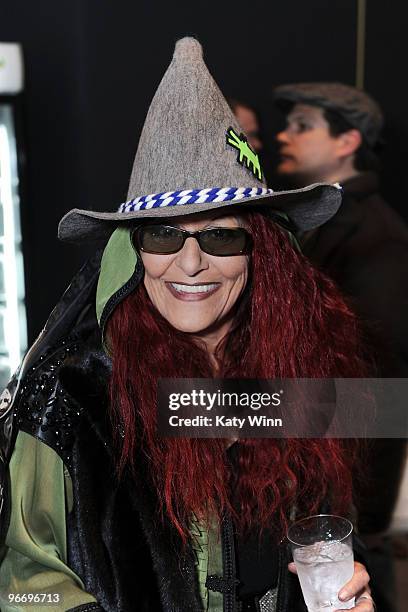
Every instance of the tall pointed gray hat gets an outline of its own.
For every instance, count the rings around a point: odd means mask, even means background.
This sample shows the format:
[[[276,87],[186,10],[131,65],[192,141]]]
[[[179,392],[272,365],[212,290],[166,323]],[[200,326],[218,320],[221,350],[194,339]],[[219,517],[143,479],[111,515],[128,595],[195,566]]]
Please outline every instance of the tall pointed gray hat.
[[[230,206],[260,206],[265,212],[282,211],[288,215],[294,229],[307,230],[325,223],[337,210],[341,201],[341,193],[337,187],[325,184],[317,184],[296,190],[275,192],[266,187],[258,156],[250,147],[227,103],[204,63],[201,45],[194,38],[183,38],[177,42],[172,62],[165,74],[151,103],[140,139],[131,176],[127,200],[113,213],[74,209],[65,215],[59,225],[59,239],[75,242],[87,239],[107,239],[117,226],[132,220],[185,215]]]

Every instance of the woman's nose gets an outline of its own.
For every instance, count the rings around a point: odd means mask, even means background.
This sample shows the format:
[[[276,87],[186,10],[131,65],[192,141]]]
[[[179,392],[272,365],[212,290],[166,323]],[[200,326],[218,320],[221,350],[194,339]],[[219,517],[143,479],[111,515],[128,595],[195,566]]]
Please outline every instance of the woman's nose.
[[[197,240],[192,237],[186,238],[186,240],[182,248],[177,255],[176,260],[176,265],[188,276],[194,276],[199,272],[208,268],[209,264],[207,256],[201,249]]]

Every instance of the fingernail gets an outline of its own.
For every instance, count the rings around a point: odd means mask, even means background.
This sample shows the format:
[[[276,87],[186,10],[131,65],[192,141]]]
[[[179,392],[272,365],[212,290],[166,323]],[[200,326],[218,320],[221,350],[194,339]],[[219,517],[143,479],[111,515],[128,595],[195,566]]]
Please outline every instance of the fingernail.
[[[347,601],[349,598],[350,600],[351,594],[346,590],[341,590],[338,596],[339,600],[343,601]]]

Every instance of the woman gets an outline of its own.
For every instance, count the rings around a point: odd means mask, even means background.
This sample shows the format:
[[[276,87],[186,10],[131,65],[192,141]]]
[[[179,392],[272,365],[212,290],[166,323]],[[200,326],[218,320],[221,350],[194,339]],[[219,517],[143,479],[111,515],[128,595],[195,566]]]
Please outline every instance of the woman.
[[[310,229],[329,218],[338,208],[340,195],[336,187],[318,186],[280,194],[259,186],[262,175],[258,159],[239,132],[227,104],[205,68],[197,41],[183,38],[152,103],[139,144],[127,199],[116,214],[73,210],[60,223],[62,239],[109,238],[103,252],[77,276],[26,359],[18,379],[12,381],[3,418],[10,432],[4,454],[11,480],[2,526],[4,534],[0,586],[2,610],[21,610],[23,594],[36,594],[33,611],[48,603],[54,610],[173,611],[301,610],[303,605],[296,578],[288,572],[286,549],[281,541],[289,519],[328,508],[333,512],[348,513],[351,500],[351,466],[342,443],[332,440],[275,440],[175,439],[159,437],[156,430],[157,378],[197,377],[254,378],[357,376],[366,373],[356,320],[331,282],[311,267],[291,244],[288,228]],[[352,579],[345,588],[360,612],[373,611],[366,570],[358,562]],[[246,187],[214,188],[221,183]]]

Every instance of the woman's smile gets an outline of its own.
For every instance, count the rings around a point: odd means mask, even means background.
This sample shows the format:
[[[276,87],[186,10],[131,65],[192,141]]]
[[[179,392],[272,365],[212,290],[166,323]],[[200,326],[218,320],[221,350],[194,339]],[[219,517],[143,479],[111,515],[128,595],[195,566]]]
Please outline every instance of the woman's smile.
[[[185,301],[195,301],[207,299],[215,293],[221,287],[221,283],[203,283],[191,284],[171,282],[164,282],[172,295],[177,299]]]

